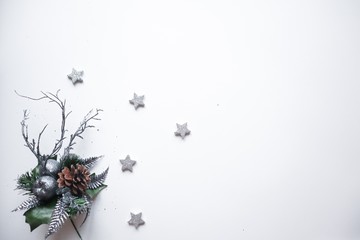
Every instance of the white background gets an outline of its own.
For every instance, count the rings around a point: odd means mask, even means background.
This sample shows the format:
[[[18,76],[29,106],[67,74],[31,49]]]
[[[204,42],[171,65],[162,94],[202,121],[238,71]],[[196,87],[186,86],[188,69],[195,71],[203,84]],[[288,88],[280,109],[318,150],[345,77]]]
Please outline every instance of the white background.
[[[20,130],[23,109],[30,109],[29,133],[34,139],[45,124],[49,125],[43,137],[42,152],[49,152],[59,134],[60,112],[56,105],[45,102],[35,102],[16,96],[14,90],[32,97],[40,96],[40,91],[60,92],[60,96],[67,100],[67,109],[73,111],[67,122],[68,134],[75,130],[85,114],[92,108],[102,108],[101,120],[78,141],[74,152],[83,157],[106,155],[94,170],[98,173],[111,166],[106,183],[110,186],[97,197],[88,220],[80,230],[84,240],[112,239],[173,240],[193,239],[260,240],[333,240],[360,239],[360,2],[355,0],[251,1],[208,0],[186,1],[133,0],[39,1],[0,0],[0,151],[1,155],[0,190],[0,239],[43,239],[47,226],[43,225],[31,233],[21,212],[9,212],[27,198],[14,190],[17,176],[35,166],[36,159],[24,145]],[[146,224],[137,230],[127,224],[131,212],[142,212]],[[49,239],[79,239],[68,222],[61,231]],[[73,86],[67,77],[73,67],[84,72],[84,83]],[[177,124],[187,122],[192,134],[184,140],[173,135]],[[128,154],[137,161],[133,173],[122,172],[120,162]],[[134,92],[145,95],[145,108],[134,109],[128,102]]]

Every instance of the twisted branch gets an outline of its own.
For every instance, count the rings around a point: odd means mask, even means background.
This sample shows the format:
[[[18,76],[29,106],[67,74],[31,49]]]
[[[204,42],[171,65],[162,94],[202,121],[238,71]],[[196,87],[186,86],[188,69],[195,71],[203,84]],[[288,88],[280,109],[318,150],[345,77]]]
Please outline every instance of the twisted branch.
[[[22,122],[21,122],[23,138],[24,138],[26,145],[33,153],[37,158],[40,163],[46,163],[47,159],[55,158],[57,153],[59,152],[65,139],[65,123],[67,118],[71,112],[66,113],[65,109],[66,101],[67,100],[61,101],[58,95],[60,89],[55,94],[48,92],[41,92],[43,96],[38,98],[34,98],[26,96],[20,94],[15,91],[18,96],[37,101],[44,99],[48,99],[50,103],[55,103],[60,107],[61,111],[62,121],[60,131],[60,137],[61,138],[57,139],[51,154],[42,156],[39,149],[41,137],[47,126],[47,124],[38,135],[37,145],[34,139],[30,143],[28,137],[28,126],[26,125],[26,121],[28,118],[28,113],[25,109],[24,114],[24,118]],[[69,145],[64,149],[64,156],[68,155],[70,151],[77,142],[74,141],[77,137],[83,139],[82,135],[84,131],[88,128],[92,128],[95,126],[87,124],[92,120],[101,120],[97,117],[102,110],[97,108],[94,113],[93,110],[89,111],[80,124],[79,128],[74,133],[70,135]]]
[[[26,120],[28,120],[28,112],[29,111],[25,110],[23,112],[23,119],[20,124],[21,124],[22,135],[26,144],[24,145],[29,148],[34,155],[39,159],[40,156],[39,156],[35,150],[35,141],[33,138],[32,142],[29,142],[28,129],[28,125],[26,124]]]
[[[60,130],[61,134],[59,139],[57,139],[51,154],[48,155],[47,159],[50,158],[54,158],[61,148],[63,142],[65,138],[65,125],[66,119],[69,115],[72,112],[70,112],[66,114],[65,109],[66,100],[62,101],[58,96],[58,94],[60,90],[59,90],[54,94],[49,92],[47,93],[40,91],[44,95],[38,98],[34,98],[26,96],[20,94],[15,91],[15,92],[18,96],[37,101],[40,100],[44,99],[48,99],[50,103],[55,103],[60,107],[62,114],[62,121]],[[22,131],[23,137],[26,143],[26,145],[33,153],[37,158],[40,162],[41,155],[39,146],[41,137],[47,126],[48,125],[45,126],[39,134],[37,144],[36,144],[34,138],[31,143],[30,141],[29,143],[28,136],[28,126],[26,125],[26,121],[28,118],[28,113],[25,109],[24,114],[24,118],[22,122],[21,121]]]
[[[102,110],[100,109],[96,109],[95,113],[93,113],[93,110],[90,110],[86,116],[84,118],[79,127],[75,132],[75,133],[70,135],[70,140],[68,145],[64,150],[64,156],[68,155],[70,151],[71,150],[73,149],[73,145],[77,144],[74,141],[77,136],[78,137],[82,139],[84,138],[80,135],[88,128],[92,128],[95,126],[91,125],[87,125],[90,120],[101,120],[98,118],[97,117]]]

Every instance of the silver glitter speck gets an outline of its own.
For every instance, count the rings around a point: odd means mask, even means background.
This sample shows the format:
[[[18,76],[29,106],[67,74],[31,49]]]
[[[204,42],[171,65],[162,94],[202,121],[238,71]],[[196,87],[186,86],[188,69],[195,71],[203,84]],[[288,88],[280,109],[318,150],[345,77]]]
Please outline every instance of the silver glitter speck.
[[[128,170],[128,171],[132,172],[133,168],[133,167],[136,163],[136,161],[132,160],[131,160],[129,155],[127,155],[125,159],[121,160],[120,161],[121,165],[122,163],[122,171],[124,171]]]
[[[142,215],[142,213],[136,214],[131,213],[131,219],[128,221],[129,225],[133,225],[136,229],[141,225],[145,224],[145,222],[141,219]]]

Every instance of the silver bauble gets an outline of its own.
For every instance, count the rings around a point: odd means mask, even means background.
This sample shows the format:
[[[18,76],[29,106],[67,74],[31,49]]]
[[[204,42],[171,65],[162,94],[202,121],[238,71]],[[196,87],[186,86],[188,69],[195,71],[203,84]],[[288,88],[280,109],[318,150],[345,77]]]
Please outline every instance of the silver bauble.
[[[60,170],[60,163],[56,160],[52,159],[48,159],[46,163],[45,170],[45,175],[52,175],[57,176],[57,174]]]
[[[57,182],[56,179],[50,176],[40,176],[35,182],[33,186],[32,192],[39,200],[44,201],[50,200],[52,198],[56,195],[57,186]]]

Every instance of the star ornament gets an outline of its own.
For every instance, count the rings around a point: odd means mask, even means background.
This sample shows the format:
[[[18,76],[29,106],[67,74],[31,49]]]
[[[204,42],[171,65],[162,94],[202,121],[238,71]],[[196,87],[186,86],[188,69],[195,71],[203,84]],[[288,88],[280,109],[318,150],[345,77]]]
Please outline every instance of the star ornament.
[[[183,123],[185,124],[176,124],[177,126],[177,131],[175,133],[176,136],[181,136],[182,139],[184,139],[186,135],[189,135],[191,131],[187,128],[187,123]]]
[[[82,83],[83,81],[82,77],[84,73],[84,71],[78,71],[73,68],[72,71],[72,73],[68,75],[67,75],[70,80],[71,80],[74,85],[79,82]]]
[[[142,217],[142,213],[136,214],[131,213],[131,219],[128,221],[129,225],[132,225],[137,229],[140,225],[144,225],[146,223],[140,218]]]
[[[136,161],[132,160],[131,160],[129,155],[127,155],[125,159],[121,160],[120,161],[121,165],[122,163],[122,170],[123,172],[127,170],[131,172],[132,172],[133,168],[133,167],[136,163]]]
[[[140,96],[138,96],[135,92],[134,94],[134,98],[128,101],[130,102],[130,103],[134,105],[135,110],[137,110],[138,107],[144,107],[145,105],[143,101],[144,101],[144,95]]]

